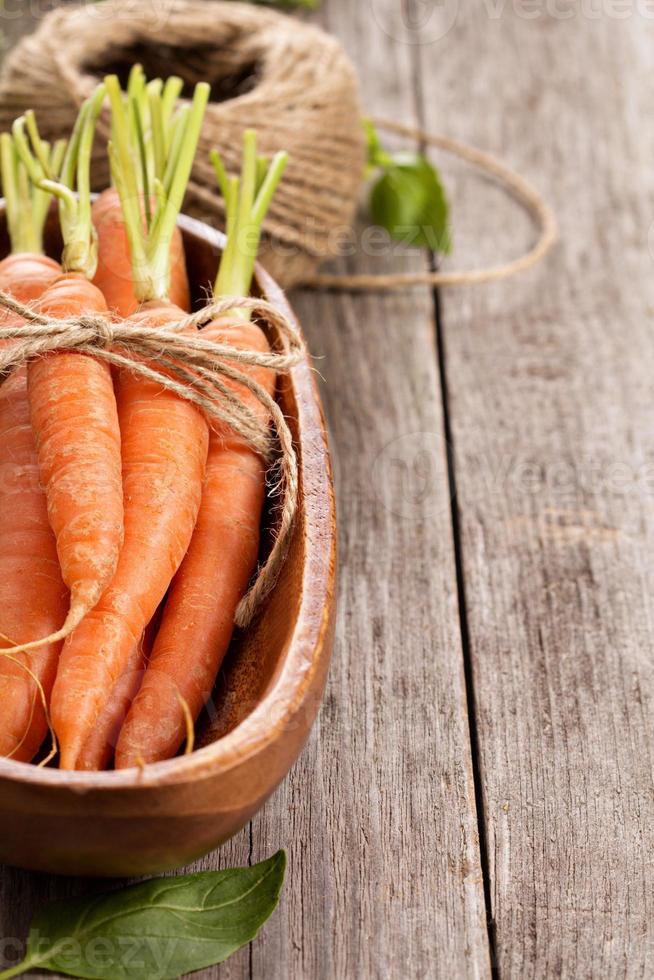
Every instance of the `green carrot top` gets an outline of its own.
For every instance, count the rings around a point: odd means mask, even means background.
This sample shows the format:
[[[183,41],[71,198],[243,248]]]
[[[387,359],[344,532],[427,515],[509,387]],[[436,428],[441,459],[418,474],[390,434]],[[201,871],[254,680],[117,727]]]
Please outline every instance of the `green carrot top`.
[[[181,138],[186,111],[180,109],[179,99],[183,86],[183,80],[176,76],[169,77],[165,82],[160,78],[147,81],[141,65],[135,63],[130,72],[126,95],[127,117],[131,144],[138,152],[136,175],[147,220],[150,222],[152,199],[157,183],[165,184],[167,166],[177,158],[178,146],[172,146]]]
[[[182,82],[176,76],[164,82],[159,79],[147,83],[140,68],[136,66],[131,73],[126,94],[122,90],[117,76],[107,76],[105,83],[112,111],[112,136],[109,146],[112,177],[120,198],[131,252],[135,293],[140,302],[167,299],[170,282],[170,246],[190,175],[210,90],[207,83],[196,84],[191,104],[177,105]]]
[[[28,171],[20,157],[14,139],[10,133],[2,133],[0,137],[0,170],[5,205],[7,226],[12,253],[43,254],[43,233],[52,194],[34,185],[30,179]],[[39,152],[48,171],[58,172],[62,162],[66,147],[66,141],[59,141],[52,146],[47,142],[39,140]],[[25,117],[25,126],[36,133],[36,126],[33,113],[29,112]]]
[[[249,296],[254,269],[260,242],[263,222],[287,164],[289,155],[285,152],[279,152],[271,159],[257,154],[257,136],[254,130],[245,130],[243,138],[243,152],[241,177],[229,177],[220,154],[215,149],[210,155],[225,202],[227,240],[220,264],[214,290],[215,296]]]
[[[52,194],[58,199],[60,223],[64,243],[62,266],[65,272],[77,272],[92,280],[97,266],[97,241],[91,218],[91,198],[90,175],[91,156],[96,124],[105,96],[105,88],[101,84],[82,105],[72,134],[60,163],[46,152],[47,144],[40,138],[33,114],[29,113],[15,121],[12,132],[16,151],[36,188],[42,192]]]

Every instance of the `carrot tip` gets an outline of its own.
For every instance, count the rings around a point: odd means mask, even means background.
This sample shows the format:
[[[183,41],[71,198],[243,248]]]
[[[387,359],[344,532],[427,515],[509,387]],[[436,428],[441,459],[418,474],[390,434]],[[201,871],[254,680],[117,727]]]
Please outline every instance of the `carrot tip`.
[[[77,761],[79,757],[79,751],[75,745],[65,747],[60,744],[60,753],[59,768],[72,771],[77,769]]]
[[[191,754],[193,750],[195,734],[194,727],[194,719],[188,703],[179,692],[176,692],[178,702],[183,712],[186,729],[186,739],[185,754]]]

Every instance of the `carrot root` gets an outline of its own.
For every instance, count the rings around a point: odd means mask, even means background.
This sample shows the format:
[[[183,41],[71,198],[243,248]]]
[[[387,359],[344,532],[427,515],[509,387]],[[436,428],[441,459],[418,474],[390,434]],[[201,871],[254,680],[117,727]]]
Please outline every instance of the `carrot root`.
[[[81,601],[76,603],[72,603],[63,625],[59,630],[47,636],[21,644],[0,649],[1,654],[13,654],[26,652],[38,649],[46,645],[59,642],[68,638],[80,624],[92,606],[86,601]],[[93,605],[99,600],[102,591],[100,591]]]

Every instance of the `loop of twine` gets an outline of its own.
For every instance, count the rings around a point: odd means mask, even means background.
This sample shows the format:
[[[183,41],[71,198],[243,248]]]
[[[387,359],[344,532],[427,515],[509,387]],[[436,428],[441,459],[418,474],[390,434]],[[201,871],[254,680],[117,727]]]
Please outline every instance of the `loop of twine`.
[[[210,104],[189,185],[188,214],[213,224],[224,221],[224,206],[215,188],[215,175],[206,155],[213,146],[221,152],[230,170],[238,169],[243,129],[256,128],[263,153],[270,154],[285,146],[291,162],[266,218],[261,263],[284,288],[302,284],[316,288],[387,291],[422,285],[445,286],[488,283],[511,277],[533,267],[545,256],[557,238],[556,218],[537,190],[493,155],[447,137],[381,117],[372,121],[381,129],[450,153],[500,182],[527,210],[541,231],[537,243],[521,257],[489,268],[394,274],[331,275],[318,273],[318,264],[337,253],[335,232],[351,225],[361,188],[365,151],[355,70],[336,39],[313,27],[266,8],[202,0],[154,0],[149,4],[134,4],[133,0],[106,0],[102,3],[59,7],[44,17],[36,31],[17,45],[5,62],[0,80],[0,129],[9,128],[16,116],[33,106],[46,138],[55,139],[70,134],[80,103],[90,94],[100,75],[92,66],[131,61],[137,48],[149,74],[179,74],[190,84],[201,78],[191,66],[201,63],[203,76],[219,82],[252,73],[252,87]],[[103,189],[109,181],[105,139],[109,126],[100,121],[101,138],[94,147],[94,184]]]
[[[419,285],[450,286],[488,283],[505,279],[526,271],[540,262],[550,250],[558,238],[558,224],[553,211],[535,187],[492,154],[449,137],[432,134],[420,128],[409,126],[389,119],[377,117],[372,120],[377,128],[386,130],[440,149],[467,162],[478,170],[495,178],[526,209],[539,230],[538,240],[527,252],[512,261],[481,269],[391,274],[361,274],[347,275],[317,274],[302,284],[312,288],[360,291],[391,291]]]
[[[304,358],[304,345],[294,326],[273,304],[258,298],[220,298],[196,313],[160,327],[146,327],[97,315],[84,315],[66,319],[54,319],[22,303],[0,289],[0,306],[24,321],[3,325],[0,319],[0,386],[18,369],[37,357],[66,350],[92,356],[158,384],[200,408],[210,420],[229,426],[270,464],[274,461],[277,451],[282,498],[279,523],[272,549],[237,609],[235,624],[246,628],[275,584],[289,544],[298,502],[298,464],[290,429],[278,402],[241,368],[254,367],[269,369],[277,375],[287,373]],[[263,353],[201,338],[188,332],[218,318],[225,318],[238,309],[263,317],[281,340],[282,350]],[[273,424],[279,449],[272,444],[267,424],[258,419],[233,390],[234,384],[247,388],[265,409]]]
[[[91,93],[105,66],[131,61],[137,49],[150,76],[179,74],[190,84],[204,77],[230,85],[230,80],[250,75],[253,84],[209,105],[191,177],[186,207],[190,215],[212,223],[224,222],[224,205],[216,191],[215,175],[206,155],[213,146],[220,150],[230,171],[238,168],[243,129],[254,128],[258,131],[262,153],[271,154],[283,147],[290,153],[290,164],[265,221],[261,263],[283,287],[303,284],[324,289],[391,290],[421,285],[454,286],[497,281],[530,269],[545,256],[557,238],[556,218],[534,187],[494,156],[453,139],[384,118],[373,119],[376,127],[448,152],[501,182],[508,192],[527,209],[541,230],[537,244],[520,258],[491,268],[381,275],[334,275],[318,273],[318,265],[338,251],[334,234],[352,224],[366,159],[355,70],[338,41],[316,28],[274,10],[242,4],[215,2],[208,6],[205,0],[153,0],[148,4],[136,4],[131,0],[106,0],[102,3],[58,7],[43,18],[35,33],[23,39],[4,62],[0,83],[0,129],[9,129],[14,119],[28,108],[35,108],[45,138],[55,139],[70,134],[80,103]],[[104,140],[97,140],[94,150],[94,183],[99,189],[108,186],[109,176]],[[108,136],[106,120],[99,127]]]
[[[334,253],[334,232],[353,223],[365,162],[365,146],[355,69],[338,40],[316,27],[266,6],[202,0],[150,0],[146,4],[127,0],[106,0],[102,2],[59,5],[43,17],[34,33],[23,39],[3,61],[0,83],[0,132],[10,128],[14,119],[28,108],[34,108],[44,138],[53,139],[70,135],[79,107],[106,71],[140,59],[148,77],[181,75],[188,89],[203,78],[212,82],[216,99],[208,104],[184,210],[193,217],[224,227],[224,204],[216,188],[215,172],[208,158],[209,150],[218,149],[230,173],[240,169],[243,130],[256,128],[261,153],[271,155],[283,148],[289,152],[290,162],[264,223],[266,234],[259,254],[262,265],[284,289],[316,273],[319,263]],[[110,127],[105,117],[93,150],[93,184],[99,191],[110,183],[106,141]]]

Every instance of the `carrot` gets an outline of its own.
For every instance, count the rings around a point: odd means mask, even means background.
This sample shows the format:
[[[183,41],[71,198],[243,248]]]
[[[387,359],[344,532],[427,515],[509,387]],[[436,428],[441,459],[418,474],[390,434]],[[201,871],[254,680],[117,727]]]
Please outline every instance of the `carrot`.
[[[27,642],[55,631],[65,615],[68,597],[60,572],[54,536],[50,528],[45,497],[39,481],[37,454],[31,427],[25,370],[17,371],[0,388],[0,643]],[[60,272],[59,265],[42,254],[42,236],[50,195],[30,187],[28,176],[18,157],[10,134],[0,137],[0,164],[11,253],[0,262],[0,288],[25,304],[37,299]],[[54,680],[61,642],[48,644],[30,655],[0,656],[0,755],[30,762],[47,733],[46,703]],[[45,146],[48,161],[58,167],[65,145],[59,144],[51,151]]]
[[[211,430],[206,477],[197,525],[187,554],[169,592],[162,621],[143,682],[120,733],[116,754],[116,768],[134,766],[138,761],[153,762],[173,756],[186,738],[186,711],[195,719],[209,698],[233,631],[235,612],[255,566],[259,549],[261,513],[265,495],[265,462],[246,441],[224,425]],[[244,139],[243,181],[228,180],[218,155],[213,158],[227,203],[228,239],[214,291],[218,295],[249,295],[262,221],[286,162],[286,155],[280,154],[270,168],[256,156],[256,136],[248,131]],[[205,326],[202,335],[240,347],[264,352],[270,348],[260,328],[242,317],[234,323],[215,322]],[[240,398],[264,422],[266,413],[252,392],[242,386],[234,386]],[[276,380],[269,370],[248,368],[246,372],[272,395]]]
[[[128,710],[141,684],[152,643],[152,637],[146,631],[138,642],[133,646],[123,672],[114,684],[111,694],[97,718],[92,732],[80,754],[77,765],[77,769],[92,771],[107,769],[113,757],[118,736]]]
[[[142,218],[146,226],[152,210],[157,205],[152,191],[166,180],[166,163],[174,154],[173,144],[183,135],[183,110],[174,110],[183,85],[182,80],[174,75],[164,82],[159,78],[147,83],[141,66],[137,64],[131,69],[127,88],[128,106],[128,121],[131,143],[139,148],[140,164],[136,169],[136,179],[132,191],[136,188],[143,213]],[[123,317],[127,317],[137,310],[140,304],[134,282],[130,246],[119,193],[113,186],[102,192],[93,204],[92,215],[98,238],[98,267],[94,281],[102,291],[109,306]],[[181,231],[175,226],[170,245],[170,286],[167,297],[173,304],[186,311],[190,310],[190,292]]]
[[[143,633],[138,644],[134,645],[124,670],[118,679],[97,720],[90,737],[79,756],[78,769],[92,771],[107,769],[113,758],[120,729],[132,702],[140,686],[149,659],[160,622],[160,608]]]
[[[117,394],[122,443],[125,514],[125,539],[116,573],[103,597],[64,645],[52,698],[52,721],[60,743],[62,769],[81,766],[84,748],[107,701],[107,695],[125,669],[134,646],[162,600],[188,548],[199,510],[208,446],[208,424],[199,410],[160,385],[145,381],[125,369],[117,377]],[[179,319],[184,313],[168,301],[170,243],[191,169],[209,91],[205,84],[197,85],[192,105],[184,109],[181,139],[169,156],[166,181],[159,188],[156,211],[143,223],[132,163],[139,155],[131,140],[126,108],[117,78],[109,75],[105,82],[112,107],[112,140],[110,147],[113,178],[120,194],[132,256],[136,294],[143,307],[130,321],[156,327]],[[148,187],[144,199],[151,200]]]
[[[37,359],[28,366],[28,387],[32,425],[36,441],[40,474],[46,495],[50,523],[55,534],[63,579],[70,590],[70,606],[62,628],[44,638],[49,643],[67,637],[96,603],[115,572],[123,535],[123,513],[119,426],[111,372],[105,363],[82,354],[63,352]],[[23,117],[14,124],[14,138],[19,153],[36,186],[58,196],[60,222],[64,241],[63,272],[44,293],[38,309],[53,317],[61,318],[108,311],[103,296],[89,280],[95,269],[95,245],[90,218],[89,166],[95,124],[105,93],[102,85],[82,107],[58,180],[46,171],[36,126]],[[39,640],[12,649],[35,649]],[[27,127],[32,149],[24,132]]]
[[[103,294],[110,309],[126,319],[139,308],[140,303],[136,296],[132,275],[130,250],[117,188],[111,187],[102,192],[95,200],[92,207],[92,218],[98,237],[98,266],[93,281]],[[170,301],[176,306],[186,311],[190,310],[190,291],[181,231],[176,226],[171,243],[171,276]]]
[[[0,261],[0,289],[11,294],[16,299],[24,303],[29,303],[40,298],[55,278],[61,274],[61,266],[55,261],[44,255],[17,252],[11,254]]]

